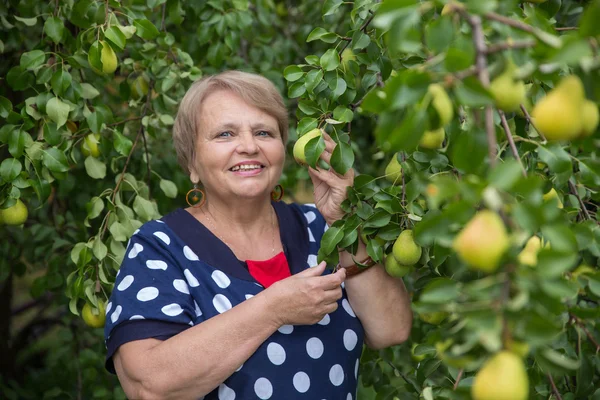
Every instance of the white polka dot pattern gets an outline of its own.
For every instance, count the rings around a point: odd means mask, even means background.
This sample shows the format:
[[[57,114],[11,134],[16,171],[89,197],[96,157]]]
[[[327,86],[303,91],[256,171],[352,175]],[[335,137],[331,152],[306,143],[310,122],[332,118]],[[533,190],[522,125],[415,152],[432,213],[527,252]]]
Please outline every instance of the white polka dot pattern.
[[[108,314],[110,311],[112,307],[112,302],[109,302],[106,307],[105,314],[105,315],[109,315]]]
[[[316,255],[314,255],[310,254],[308,257],[307,262],[310,267],[313,267],[318,265],[318,259]]]
[[[236,396],[235,392],[225,384],[221,384],[218,389],[218,396],[219,400],[235,400]]]
[[[267,355],[270,361],[275,365],[280,365],[284,363],[286,358],[286,353],[284,349],[280,344],[272,342],[267,347]]]
[[[356,346],[358,339],[357,335],[356,334],[353,330],[349,329],[347,329],[344,333],[343,338],[343,342],[345,347],[348,351],[352,351]]]
[[[198,305],[196,301],[194,300],[195,313],[196,317],[198,317],[202,315],[202,312]]]
[[[358,359],[356,360],[355,369],[355,378],[359,377],[358,376],[358,373],[359,369],[360,359]]]
[[[184,271],[184,275],[186,279],[189,286],[191,287],[195,287],[199,286],[199,282],[189,270],[190,269],[185,269]]]
[[[223,271],[215,270],[212,274],[211,276],[213,280],[217,285],[218,286],[223,289],[227,288],[230,284],[231,282],[227,275],[222,272]]]
[[[131,249],[128,254],[128,258],[131,259],[135,258],[139,253],[143,251],[143,247],[141,244],[137,243],[135,243]]]
[[[324,347],[323,342],[319,339],[315,337],[313,337],[308,340],[306,344],[306,349],[309,356],[314,359],[318,359],[322,356],[324,351]]]
[[[319,325],[323,325],[324,326],[329,324],[330,322],[330,318],[329,314],[325,314],[325,315],[322,319],[322,320],[318,322]]]
[[[131,275],[126,275],[121,281],[117,287],[117,290],[122,291],[123,291],[130,287],[131,285],[134,281],[134,277]]]
[[[246,294],[245,296],[246,300],[250,299],[251,298],[255,296],[251,294]]]
[[[280,333],[285,334],[290,334],[292,333],[294,329],[292,325],[282,325],[278,330]]]
[[[314,237],[310,228],[307,228],[308,232],[309,240],[311,242],[316,242],[315,238]]]
[[[217,311],[217,312],[222,313],[232,308],[232,305],[229,299],[225,296],[221,294],[218,294],[214,296],[213,301],[213,305]]]
[[[298,392],[303,393],[307,392],[309,390],[310,386],[310,378],[305,372],[301,371],[295,374],[293,378],[293,383],[294,387]]]
[[[168,267],[166,262],[159,260],[148,260],[146,263],[146,265],[149,269],[158,270],[158,269],[163,270],[167,270]]]
[[[342,306],[344,309],[350,316],[355,317],[357,317],[356,316],[350,304],[347,299],[344,298],[342,301]]]
[[[165,233],[158,231],[152,234],[162,240],[165,244],[170,245],[170,238]]]
[[[153,300],[158,297],[159,293],[159,290],[155,287],[146,287],[140,290],[139,290],[136,296],[136,298],[140,301],[144,302],[148,301]]]
[[[122,307],[123,306],[119,305],[115,308],[115,310],[111,315],[111,322],[114,323],[117,321],[122,311]]]
[[[187,246],[184,246],[183,249],[184,256],[189,260],[192,261],[198,261],[199,259],[197,255]]]
[[[146,319],[141,315],[134,315],[130,317],[129,320],[141,320]]]
[[[304,214],[308,224],[310,224],[316,219],[316,215],[313,211],[309,211]]]
[[[329,376],[331,383],[335,386],[339,386],[343,383],[344,377],[344,372],[342,367],[338,364],[336,364],[330,369]]]
[[[161,310],[165,315],[170,316],[176,316],[182,313],[184,311],[183,310],[180,305],[176,303],[172,303],[161,308]]]
[[[271,383],[267,378],[262,377],[262,378],[257,379],[254,385],[255,394],[257,395],[259,399],[263,400],[270,399],[273,393],[273,388]]]
[[[176,290],[182,293],[186,294],[190,294],[189,288],[187,284],[184,280],[180,279],[177,279],[173,281],[173,285]]]

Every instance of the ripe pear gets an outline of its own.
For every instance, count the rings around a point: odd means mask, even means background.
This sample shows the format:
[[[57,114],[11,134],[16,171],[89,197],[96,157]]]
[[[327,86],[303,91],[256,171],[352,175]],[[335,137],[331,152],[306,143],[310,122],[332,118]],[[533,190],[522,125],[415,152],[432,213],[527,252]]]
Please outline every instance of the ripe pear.
[[[419,144],[420,147],[434,150],[441,148],[445,137],[445,131],[443,127],[440,127],[439,129],[431,131],[426,131],[421,138]]]
[[[418,345],[417,343],[414,343],[411,348],[411,357],[414,361],[419,362],[426,358],[426,354],[417,355],[415,354],[415,350]]]
[[[0,218],[4,224],[9,225],[17,226],[23,224],[27,219],[28,215],[28,211],[26,206],[19,198],[14,205],[5,209],[0,209]]]
[[[504,223],[498,214],[489,210],[482,210],[477,213],[465,226],[461,232],[455,238],[453,244],[453,248],[457,253],[460,259],[473,269],[478,269],[482,271],[490,273],[496,270],[503,255],[509,247],[509,240]]]
[[[321,129],[315,128],[302,136],[297,140],[293,148],[293,155],[295,159],[299,164],[303,165],[307,165],[306,158],[305,147],[310,140],[316,137],[322,136]]]
[[[501,351],[487,361],[476,375],[473,384],[471,393],[474,400],[525,400],[528,398],[529,386],[528,378],[524,363],[519,356],[509,351]]]
[[[571,75],[563,79],[558,85],[536,104],[531,114],[536,127],[543,133],[548,140],[570,140],[575,138],[583,131],[582,110],[585,97],[583,85],[577,76]]]
[[[385,260],[385,269],[388,274],[393,277],[401,278],[403,277],[412,271],[413,267],[400,264],[393,255],[388,255]]]
[[[137,100],[145,96],[148,92],[149,88],[148,82],[141,74],[130,84],[131,97]]]
[[[444,126],[452,120],[454,113],[453,106],[450,98],[444,89],[440,84],[432,84],[428,86],[428,91],[432,96],[432,103],[439,116],[440,122],[440,126]]]
[[[393,256],[399,264],[406,266],[412,266],[418,262],[422,254],[422,250],[420,246],[416,244],[413,238],[413,230],[408,229],[401,232],[394,244],[392,252]]]
[[[521,80],[517,80],[514,78],[516,67],[512,62],[510,62],[504,72],[493,80],[490,85],[489,89],[495,101],[496,106],[500,109],[507,112],[512,112],[518,110],[520,105],[526,102],[526,88],[524,82]]]
[[[588,137],[592,135],[597,129],[600,117],[597,105],[593,102],[589,100],[585,100],[581,110],[582,114],[582,121],[583,129],[582,127],[581,137]]]
[[[402,180],[402,168],[401,164],[397,161],[397,153],[395,153],[391,159],[386,167],[385,172],[385,179],[394,184],[401,184]]]
[[[83,155],[87,157],[91,155],[92,157],[96,158],[100,155],[100,151],[98,147],[98,143],[100,142],[100,134],[90,134],[85,137],[81,146],[81,150]]]
[[[543,201],[546,202],[553,200],[551,199],[556,199],[558,203],[557,202],[557,206],[560,210],[564,207],[562,202],[558,194],[554,188],[551,189],[551,190],[542,196],[543,197]]]
[[[542,243],[540,238],[536,236],[532,236],[527,242],[523,250],[519,253],[518,258],[519,262],[524,265],[533,266],[537,265],[537,254],[542,247]]]
[[[107,74],[113,74],[117,68],[118,64],[118,60],[116,55],[114,51],[110,45],[103,41],[99,41],[102,46],[101,55],[102,71]]]
[[[437,311],[439,312],[421,313],[419,314],[419,318],[423,321],[430,324],[435,325],[439,325],[448,315],[448,313],[441,311]]]
[[[104,327],[106,317],[105,316],[105,307],[104,303],[99,301],[98,304],[98,308],[94,308],[88,303],[85,304],[82,311],[82,317],[85,323],[89,326],[93,328],[99,328]]]

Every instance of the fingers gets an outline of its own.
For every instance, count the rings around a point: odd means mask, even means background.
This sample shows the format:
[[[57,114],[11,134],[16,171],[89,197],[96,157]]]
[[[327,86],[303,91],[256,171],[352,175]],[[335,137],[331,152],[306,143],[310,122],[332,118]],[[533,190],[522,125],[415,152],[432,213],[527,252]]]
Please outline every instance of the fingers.
[[[324,290],[332,290],[340,287],[341,283],[345,281],[346,277],[346,272],[345,268],[341,268],[334,273],[324,276],[321,278]]]
[[[325,270],[326,266],[326,263],[327,262],[323,261],[316,266],[312,266],[309,268],[297,274],[297,275],[306,276],[321,276]]]

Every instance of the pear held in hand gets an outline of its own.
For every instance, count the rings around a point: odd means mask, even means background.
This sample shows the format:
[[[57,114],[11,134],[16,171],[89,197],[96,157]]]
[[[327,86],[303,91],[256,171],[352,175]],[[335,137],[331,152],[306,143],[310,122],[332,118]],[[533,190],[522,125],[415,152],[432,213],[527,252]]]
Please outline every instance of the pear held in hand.
[[[412,266],[418,262],[422,254],[422,250],[419,245],[415,243],[412,230],[407,229],[401,232],[394,244],[392,254],[398,263],[405,266]]]
[[[527,373],[522,359],[517,355],[509,351],[501,351],[487,361],[476,375],[473,384],[471,393],[474,400],[525,400],[528,398],[529,384]]]
[[[500,109],[507,112],[512,112],[518,110],[520,105],[525,103],[526,97],[526,88],[523,81],[515,79],[516,66],[511,62],[509,62],[504,72],[493,80],[490,85],[489,89],[495,101],[496,106]]]
[[[402,184],[402,168],[400,163],[398,162],[397,157],[398,153],[395,153],[391,159],[386,167],[385,172],[385,176],[386,180],[396,185]]]
[[[571,75],[563,79],[558,85],[536,104],[531,114],[535,124],[536,128],[542,132],[548,140],[569,140],[577,138],[583,132],[583,117],[582,113],[584,108],[585,95],[583,85],[577,76]]]
[[[457,253],[460,259],[473,269],[477,269],[486,272],[490,273],[496,270],[503,255],[509,247],[509,240],[504,223],[498,214],[489,210],[482,210],[477,213],[465,226],[461,232],[455,238],[453,244],[453,248]]]
[[[321,129],[315,128],[302,136],[297,140],[293,148],[293,155],[295,159],[299,164],[303,165],[307,165],[305,149],[308,142],[312,139],[316,137],[322,136]]]

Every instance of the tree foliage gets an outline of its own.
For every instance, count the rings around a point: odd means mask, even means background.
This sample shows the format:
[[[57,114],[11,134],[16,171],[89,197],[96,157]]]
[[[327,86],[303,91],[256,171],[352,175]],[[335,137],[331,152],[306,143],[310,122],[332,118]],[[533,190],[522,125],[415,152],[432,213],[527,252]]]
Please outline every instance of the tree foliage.
[[[101,331],[85,328],[78,316],[86,302],[95,307],[109,295],[129,237],[144,223],[182,205],[190,183],[177,166],[170,135],[177,106],[189,85],[201,76],[229,68],[263,73],[283,91],[293,112],[290,147],[294,139],[318,127],[327,131],[338,144],[330,166],[340,174],[353,167],[359,172],[344,207],[349,214],[327,231],[319,258],[336,263],[338,246],[352,249],[364,235],[370,257],[384,263],[402,229],[412,229],[416,243],[423,249],[419,262],[404,279],[414,300],[415,324],[408,343],[380,351],[364,350],[359,398],[394,399],[433,398],[468,399],[475,374],[493,353],[506,349],[522,354],[529,378],[530,397],[574,399],[598,398],[599,363],[600,235],[598,214],[600,171],[598,134],[566,141],[548,141],[529,116],[535,106],[568,74],[580,77],[587,97],[597,107],[600,90],[598,45],[600,1],[555,0],[543,2],[489,1],[325,0],[316,7],[314,1],[237,0],[197,2],[178,0],[37,1],[13,0],[0,6],[0,78],[0,208],[7,210],[21,198],[30,212],[24,227],[1,226],[0,288],[0,353],[4,355],[0,387],[7,398],[124,398],[115,378],[101,371],[104,349]],[[508,247],[497,270],[485,272],[472,269],[457,254],[452,242],[481,208],[499,214],[508,231]],[[492,84],[506,71],[527,90],[520,107],[509,111]],[[290,190],[308,179],[308,173],[289,159],[281,183]],[[534,262],[523,262],[520,253],[534,234],[544,241]],[[307,143],[307,163],[316,165],[324,144],[318,137]],[[441,128],[445,133],[442,146],[424,146],[421,137]],[[393,156],[401,167],[392,180],[384,170]],[[557,122],[579,119],[566,109],[556,114]],[[436,91],[448,94],[451,107],[441,106]]]

